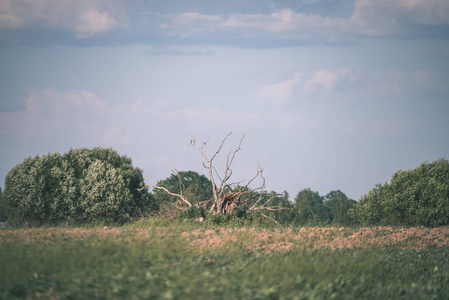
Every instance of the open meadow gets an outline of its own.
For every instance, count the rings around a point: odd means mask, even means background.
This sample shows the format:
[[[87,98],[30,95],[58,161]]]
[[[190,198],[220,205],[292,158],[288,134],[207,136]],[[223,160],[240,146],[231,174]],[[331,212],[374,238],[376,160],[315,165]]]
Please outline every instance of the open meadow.
[[[449,289],[449,228],[398,228],[386,227],[352,228],[319,227],[303,228],[250,228],[246,227],[230,228],[224,227],[216,228],[205,226],[179,223],[159,226],[142,222],[121,227],[86,227],[78,228],[66,227],[0,230],[0,299],[7,299],[447,299]]]

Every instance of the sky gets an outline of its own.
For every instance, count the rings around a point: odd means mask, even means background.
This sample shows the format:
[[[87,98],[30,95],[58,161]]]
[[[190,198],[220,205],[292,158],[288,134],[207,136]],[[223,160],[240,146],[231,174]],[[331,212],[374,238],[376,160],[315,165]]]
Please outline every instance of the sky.
[[[170,176],[174,164],[178,171],[191,170],[207,175],[201,153],[189,144],[193,136],[209,157],[213,155],[226,135],[233,132],[214,161],[219,174],[223,173],[227,154],[236,148],[243,133],[245,137],[233,165],[233,182],[251,179],[256,174],[258,164],[263,167],[267,190],[288,191],[291,201],[300,190],[310,188],[324,195],[333,190],[340,190],[356,201],[377,184],[389,181],[394,172],[418,167],[421,163],[449,157],[449,1],[443,0],[220,0],[76,0],[0,0],[0,185],[4,189],[5,174],[26,158],[57,152],[66,153],[70,148],[97,147],[112,148],[132,158],[134,166],[142,169],[146,184],[154,184]]]

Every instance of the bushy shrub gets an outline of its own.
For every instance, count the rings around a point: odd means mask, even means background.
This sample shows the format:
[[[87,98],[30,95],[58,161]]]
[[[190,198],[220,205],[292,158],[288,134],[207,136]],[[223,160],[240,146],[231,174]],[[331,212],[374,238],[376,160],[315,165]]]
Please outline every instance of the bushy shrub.
[[[178,220],[204,220],[206,217],[206,212],[204,208],[202,207],[194,206],[183,210],[183,211],[180,212],[178,216],[177,215]]]
[[[401,170],[393,174],[390,183],[379,184],[360,199],[356,209],[355,214],[361,222],[370,224],[412,226],[425,226],[430,227],[445,226],[449,225],[449,162],[445,159],[441,159],[430,163],[423,163],[417,168],[406,171]]]
[[[40,157],[28,158],[13,168],[6,176],[5,187],[1,200],[5,215],[11,224],[28,224],[32,225],[51,224],[57,224],[63,222],[75,223],[94,222],[102,223],[107,222],[123,223],[133,217],[143,213],[151,199],[147,192],[135,190],[143,185],[143,178],[141,169],[132,167],[131,159],[125,156],[120,156],[115,150],[99,148],[85,149],[72,149],[67,153],[63,155],[56,153]]]

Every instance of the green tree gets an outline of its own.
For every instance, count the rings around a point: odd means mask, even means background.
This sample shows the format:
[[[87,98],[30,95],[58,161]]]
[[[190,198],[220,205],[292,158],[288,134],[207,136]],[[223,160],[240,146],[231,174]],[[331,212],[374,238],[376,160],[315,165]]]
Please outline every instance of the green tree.
[[[171,192],[177,194],[182,193],[187,198],[190,203],[195,204],[199,202],[210,200],[213,196],[211,181],[205,176],[193,171],[183,171],[173,174],[167,178],[158,182],[156,186],[165,188]],[[179,200],[179,198],[168,194],[164,191],[159,189],[154,189],[153,194],[154,198],[159,205],[165,202],[174,203]]]
[[[5,191],[2,198],[8,219],[12,224],[22,221],[31,224],[39,224],[48,221],[53,217],[50,208],[54,198],[60,189],[57,172],[55,171],[61,159],[60,154],[52,154],[47,156],[41,157],[27,158],[23,163],[16,166],[7,174],[5,182]]]
[[[16,166],[7,174],[5,182],[5,190],[1,199],[7,219],[13,224],[19,224],[23,223],[33,225],[48,224],[56,224],[62,222],[123,222],[144,212],[151,199],[149,193],[135,190],[143,184],[143,178],[141,169],[132,167],[131,159],[125,156],[121,156],[113,149],[95,148],[93,149],[72,149],[67,153],[63,155],[56,153],[40,157],[28,158]]]
[[[422,226],[435,227],[449,225],[449,162],[445,159],[440,159],[430,163],[424,163],[415,169],[404,171],[400,170],[394,173],[389,183],[379,184],[365,195],[361,198],[354,212],[361,222],[370,224],[391,225]]]
[[[354,200],[346,198],[348,197],[344,193],[339,190],[335,190],[328,193],[324,198],[324,205],[330,208],[331,215],[330,222],[341,225],[353,225],[353,219],[350,213],[349,213],[351,209],[358,203]]]
[[[309,187],[299,192],[295,198],[294,209],[296,215],[295,218],[295,222],[302,225],[309,224],[329,223],[331,218],[330,208],[323,204],[323,199],[318,192],[313,192]]]
[[[73,176],[79,181],[75,192],[78,198],[88,198],[92,199],[93,196],[86,194],[94,188],[85,185],[86,181],[93,184],[93,181],[89,181],[92,177],[92,170],[89,169],[92,165],[106,178],[110,179],[115,178],[116,183],[124,188],[130,196],[123,197],[123,202],[127,203],[126,209],[120,208],[123,214],[132,217],[137,217],[142,216],[149,210],[155,209],[155,205],[154,200],[150,193],[143,190],[138,190],[144,183],[143,177],[141,169],[133,167],[131,158],[119,155],[114,149],[95,148],[91,149],[83,148],[81,149],[72,149],[63,156],[73,171]],[[85,211],[80,208],[83,206],[77,206],[76,214],[84,214]],[[117,170],[114,176],[111,170],[104,172],[104,168]],[[102,162],[106,166],[100,167],[98,161]],[[98,193],[102,195],[107,195],[104,193]],[[101,198],[104,202],[106,198]],[[104,184],[107,180],[103,179]]]

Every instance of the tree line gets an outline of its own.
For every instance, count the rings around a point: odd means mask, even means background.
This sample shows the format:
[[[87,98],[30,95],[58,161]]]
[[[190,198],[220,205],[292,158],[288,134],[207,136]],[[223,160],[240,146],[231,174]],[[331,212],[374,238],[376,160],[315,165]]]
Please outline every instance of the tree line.
[[[120,224],[148,216],[167,218],[186,218],[197,219],[216,218],[217,213],[211,213],[210,207],[214,202],[214,185],[209,178],[194,171],[175,172],[167,178],[157,182],[158,189],[151,191],[141,188],[145,185],[141,170],[132,166],[131,158],[119,154],[113,149],[96,148],[84,149],[71,149],[63,155],[57,153],[25,159],[8,173],[5,180],[5,191],[0,190],[0,221],[6,221],[13,225],[41,225],[103,223]],[[389,182],[377,185],[357,201],[350,199],[340,190],[332,191],[323,196],[309,188],[301,190],[291,201],[288,193],[269,192],[262,189],[251,189],[246,185],[224,185],[222,192],[224,201],[227,195],[231,195],[235,207],[229,215],[238,218],[252,218],[263,217],[279,224],[303,226],[308,225],[336,225],[341,226],[372,225],[423,226],[433,227],[449,225],[449,163],[445,158],[429,163],[424,163],[415,169],[395,172]],[[180,194],[192,205],[187,208],[180,203]],[[223,210],[220,215],[227,214]]]

